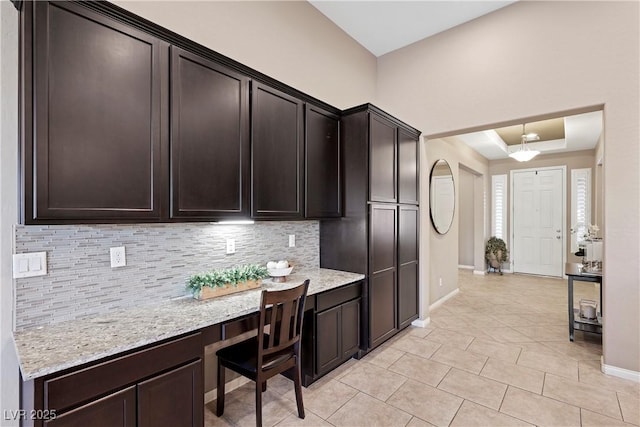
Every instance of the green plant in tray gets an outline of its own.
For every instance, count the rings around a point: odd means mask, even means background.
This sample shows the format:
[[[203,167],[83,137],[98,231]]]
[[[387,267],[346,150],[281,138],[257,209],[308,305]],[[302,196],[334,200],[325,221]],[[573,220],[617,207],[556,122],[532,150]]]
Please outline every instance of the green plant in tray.
[[[194,294],[198,293],[204,287],[222,287],[228,284],[236,286],[240,283],[248,281],[256,281],[270,276],[266,267],[257,264],[249,265],[236,266],[227,269],[215,270],[209,272],[194,274],[188,279],[186,287]]]

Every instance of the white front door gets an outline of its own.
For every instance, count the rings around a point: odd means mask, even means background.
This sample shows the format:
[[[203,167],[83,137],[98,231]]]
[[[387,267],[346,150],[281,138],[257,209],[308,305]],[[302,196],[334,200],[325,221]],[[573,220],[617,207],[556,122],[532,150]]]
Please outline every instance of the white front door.
[[[562,277],[563,271],[564,229],[564,168],[549,168],[535,170],[513,171],[512,176],[513,195],[512,224],[512,235],[513,239],[511,255],[514,272],[532,274]]]

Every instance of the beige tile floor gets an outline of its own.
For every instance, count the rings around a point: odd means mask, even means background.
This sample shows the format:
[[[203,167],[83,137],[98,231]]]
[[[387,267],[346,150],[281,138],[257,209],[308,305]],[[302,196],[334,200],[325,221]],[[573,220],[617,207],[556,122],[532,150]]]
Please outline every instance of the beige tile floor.
[[[300,420],[297,415],[292,383],[283,376],[270,380],[263,401],[263,425],[268,426],[498,426],[640,426],[640,384],[602,374],[600,368],[601,343],[599,338],[577,332],[575,342],[568,341],[566,280],[518,275],[473,275],[466,270],[459,273],[460,292],[430,313],[431,323],[427,328],[410,327],[360,360],[351,360],[303,391],[306,419]],[[215,417],[215,401],[205,408],[205,426],[255,426],[253,382],[228,393],[223,418]],[[593,284],[576,281],[575,302],[582,298],[597,298],[597,290]]]

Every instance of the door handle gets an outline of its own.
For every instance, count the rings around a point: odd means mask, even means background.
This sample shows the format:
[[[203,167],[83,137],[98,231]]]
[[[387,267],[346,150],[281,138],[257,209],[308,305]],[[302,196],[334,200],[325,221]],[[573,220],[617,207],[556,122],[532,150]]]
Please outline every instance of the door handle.
[[[559,233],[562,231],[559,229],[557,229],[556,232]]]
[[[561,239],[561,236],[557,235],[559,236],[556,236],[556,239]]]

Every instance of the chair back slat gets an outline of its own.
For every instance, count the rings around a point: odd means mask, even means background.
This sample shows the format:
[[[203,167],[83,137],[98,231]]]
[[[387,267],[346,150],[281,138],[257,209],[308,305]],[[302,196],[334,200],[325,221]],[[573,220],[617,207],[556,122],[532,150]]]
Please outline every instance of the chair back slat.
[[[303,284],[290,289],[278,291],[271,291],[263,290],[261,300],[260,323],[258,331],[258,366],[263,366],[263,360],[264,356],[285,351],[290,348],[293,353],[295,347],[300,340],[302,329],[302,321],[304,309],[304,304],[310,280],[306,280]],[[271,307],[271,317],[267,319],[267,309]],[[266,325],[269,333],[264,333]]]

